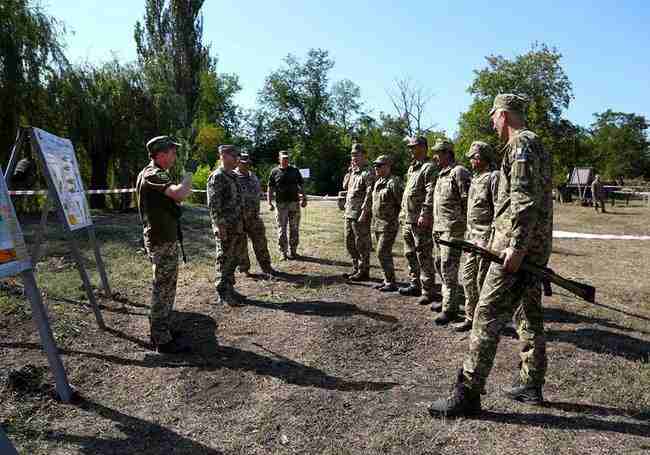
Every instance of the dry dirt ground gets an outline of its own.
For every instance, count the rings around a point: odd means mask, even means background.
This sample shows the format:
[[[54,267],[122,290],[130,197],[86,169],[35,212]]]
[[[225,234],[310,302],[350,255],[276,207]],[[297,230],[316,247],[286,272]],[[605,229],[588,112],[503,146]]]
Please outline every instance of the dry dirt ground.
[[[22,454],[518,454],[650,454],[650,241],[556,241],[550,265],[563,275],[594,284],[598,290],[596,306],[577,300],[561,289],[545,300],[549,366],[545,390],[546,406],[538,407],[510,402],[501,396],[502,389],[510,384],[518,364],[518,340],[503,336],[484,398],[484,411],[478,418],[443,421],[430,418],[425,409],[431,400],[446,395],[467,349],[468,336],[432,325],[430,309],[417,306],[413,298],[378,294],[369,283],[348,284],[341,275],[350,266],[342,244],[341,214],[332,204],[312,204],[304,214],[299,261],[278,262],[271,214],[265,213],[270,248],[282,277],[269,281],[238,276],[238,289],[251,298],[248,305],[236,308],[215,306],[212,280],[214,249],[205,208],[188,209],[186,228],[189,263],[181,267],[175,324],[196,351],[188,356],[162,356],[149,351],[147,318],[150,290],[150,267],[140,245],[140,232],[135,214],[97,214],[98,233],[116,297],[99,299],[109,331],[98,330],[68,250],[52,219],[37,277],[48,306],[54,331],[70,380],[82,396],[76,404],[62,404],[51,397],[51,379],[29,311],[15,280],[5,280],[0,299],[0,424]],[[556,208],[556,228],[583,232],[649,234],[650,208],[634,204],[597,216],[592,209],[567,205]],[[34,367],[22,385],[9,381],[9,373],[29,365]],[[400,278],[407,277],[400,241],[394,249]],[[27,241],[33,239],[34,224],[25,223]],[[373,277],[381,274],[374,257]],[[86,254],[89,269],[94,270],[91,254]]]

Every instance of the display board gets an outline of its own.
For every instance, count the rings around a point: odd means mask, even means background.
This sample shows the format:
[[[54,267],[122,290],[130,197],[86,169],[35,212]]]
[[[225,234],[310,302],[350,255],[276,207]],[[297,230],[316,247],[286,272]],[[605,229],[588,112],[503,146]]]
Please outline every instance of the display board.
[[[303,169],[299,169],[299,171],[304,180],[310,178],[310,170],[309,168],[305,168]]]
[[[31,269],[31,261],[24,240],[23,234],[17,219],[12,202],[9,195],[3,174],[0,180],[0,278],[10,276],[14,276],[26,270]]]
[[[33,128],[34,137],[42,154],[43,160],[51,177],[54,187],[61,202],[67,224],[70,230],[77,230],[93,224],[81,177],[78,164],[73,146],[70,140],[56,136],[38,128]]]

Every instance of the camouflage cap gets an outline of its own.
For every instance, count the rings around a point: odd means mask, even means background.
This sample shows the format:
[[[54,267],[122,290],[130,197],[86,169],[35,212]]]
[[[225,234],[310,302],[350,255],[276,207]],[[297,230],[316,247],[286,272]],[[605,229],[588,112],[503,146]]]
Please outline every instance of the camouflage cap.
[[[242,163],[249,163],[251,162],[249,154],[246,152],[241,152],[239,161]]]
[[[467,158],[471,158],[478,153],[483,160],[490,161],[494,160],[494,155],[491,147],[488,143],[481,141],[473,141],[466,155]]]
[[[373,166],[377,167],[386,164],[392,164],[392,160],[390,156],[388,155],[381,155],[373,161]]]
[[[352,146],[351,150],[351,154],[360,154],[365,153],[365,150],[362,144],[360,143],[354,143]]]
[[[172,136],[156,136],[148,141],[146,144],[146,149],[150,156],[160,151],[168,149],[174,147],[180,147],[181,144],[177,142]]]
[[[527,105],[528,101],[526,97],[520,95],[512,94],[498,94],[494,99],[493,106],[489,114],[490,116],[494,114],[499,109],[507,111],[521,113],[523,114],[526,110]]]
[[[234,157],[239,157],[240,153],[237,147],[233,145],[229,144],[224,144],[226,145],[221,145],[218,147],[218,151],[221,155],[221,153],[226,153]]]
[[[452,142],[448,140],[442,139],[438,139],[435,144],[431,147],[431,151],[435,154],[445,151],[453,154],[454,150],[454,146]]]
[[[418,145],[422,145],[426,147],[428,147],[428,142],[426,138],[427,137],[420,136],[416,136],[418,137],[410,137],[406,138],[407,143],[407,147],[413,147]]]

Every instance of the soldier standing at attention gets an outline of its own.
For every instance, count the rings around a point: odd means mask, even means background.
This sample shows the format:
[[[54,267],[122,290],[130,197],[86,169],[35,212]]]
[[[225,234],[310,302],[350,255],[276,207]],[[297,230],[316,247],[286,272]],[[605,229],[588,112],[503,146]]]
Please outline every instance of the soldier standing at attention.
[[[385,279],[375,288],[383,292],[393,292],[398,290],[395,279],[395,274],[392,250],[399,227],[399,214],[403,190],[401,182],[397,177],[392,175],[392,159],[386,155],[381,155],[373,163],[377,177],[372,193],[372,214],[373,228],[377,242],[377,257],[382,267]]]
[[[372,192],[375,179],[374,169],[368,164],[365,151],[362,144],[354,143],[351,150],[351,158],[352,168],[349,174],[344,212],[345,222],[345,241],[348,252],[352,259],[352,272],[347,275],[351,281],[363,281],[369,279],[371,240],[370,228],[372,211]]]
[[[469,352],[457,377],[453,393],[450,397],[433,402],[428,409],[431,415],[449,417],[476,414],[481,410],[480,397],[493,364],[501,330],[514,314],[517,332],[522,343],[520,370],[511,389],[505,393],[509,398],[528,403],[541,404],[543,400],[542,390],[547,364],[543,323],[542,288],[539,278],[526,274],[517,274],[523,260],[541,266],[547,265],[552,249],[553,208],[552,189],[552,155],[545,151],[538,136],[525,128],[524,120],[526,100],[518,95],[501,94],[496,96],[490,113],[493,124],[501,139],[506,142],[501,166],[492,249],[501,253],[504,259],[503,265],[491,262],[479,299],[474,318],[470,340]]]
[[[455,162],[453,143],[446,140],[438,140],[432,148],[433,153],[439,167],[438,179],[435,186],[434,207],[434,237],[449,241],[455,239],[463,240],[466,228],[467,202],[469,188],[471,180],[471,175],[467,169]],[[442,285],[442,305],[432,305],[432,311],[442,311],[435,319],[435,323],[439,325],[446,325],[457,317],[462,297],[458,280],[461,255],[462,251],[441,245],[438,247]]]
[[[297,258],[297,248],[299,244],[300,207],[306,207],[307,199],[304,190],[304,182],[299,170],[295,167],[289,165],[289,157],[288,152],[282,150],[279,154],[279,165],[272,170],[269,178],[267,199],[270,211],[275,209],[273,202],[275,196],[277,208],[276,218],[278,233],[278,245],[283,260]],[[287,224],[289,228],[289,240],[290,254],[287,254]]]
[[[271,260],[267,245],[267,241],[264,223],[260,216],[260,212],[261,186],[258,179],[255,174],[250,171],[250,156],[245,152],[240,154],[239,164],[234,172],[237,177],[242,192],[243,206],[243,221],[245,234],[242,238],[239,255],[240,262],[239,267],[240,272],[250,275],[250,261],[248,253],[248,238],[250,238],[257,261],[264,273],[272,276],[275,272],[271,265]]]
[[[499,171],[492,170],[494,156],[491,146],[485,142],[475,141],[471,145],[466,155],[469,159],[474,173],[469,191],[467,207],[467,230],[465,234],[466,240],[484,248],[488,247],[492,231],[498,186]],[[482,259],[480,255],[473,253],[465,253],[465,259],[462,269],[463,285],[465,293],[465,320],[454,328],[458,332],[471,331],[474,311],[479,299],[479,293],[491,262]]]
[[[152,264],[153,274],[153,283],[149,321],[151,343],[159,353],[174,354],[190,351],[189,347],[181,345],[172,335],[170,318],[175,299],[178,273],[178,224],[181,213],[179,203],[191,194],[192,174],[187,172],[180,184],[173,184],[168,170],[174,166],[176,159],[176,150],[179,145],[170,136],[158,136],[147,142],[146,146],[151,162],[137,175],[136,194],[140,218],[143,225],[144,246]]]
[[[596,175],[591,185],[591,189],[593,202],[594,207],[597,213],[599,205],[602,213],[606,213],[605,204],[605,198],[603,188],[600,179],[600,175]]]
[[[235,270],[240,261],[239,257],[242,239],[245,235],[243,229],[243,200],[238,178],[234,173],[239,157],[239,150],[234,145],[220,145],[219,150],[221,166],[210,174],[207,184],[207,199],[216,245],[216,276],[215,283],[218,298],[217,302],[235,306],[244,303],[245,297],[235,291]]]
[[[421,136],[409,138],[407,144],[413,159],[407,173],[407,182],[403,194],[400,217],[404,242],[404,254],[407,260],[409,271],[410,285],[399,289],[401,295],[421,296],[417,303],[423,305],[429,305],[440,297],[434,292],[435,280],[435,268],[433,256],[433,239],[432,235],[433,217],[433,190],[435,186],[437,175],[436,166],[427,158],[428,144],[426,138]]]

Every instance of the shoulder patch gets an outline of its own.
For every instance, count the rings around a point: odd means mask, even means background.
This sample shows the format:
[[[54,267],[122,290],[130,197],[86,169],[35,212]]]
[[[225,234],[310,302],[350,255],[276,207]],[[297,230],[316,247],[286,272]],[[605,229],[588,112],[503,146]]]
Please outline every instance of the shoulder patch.
[[[514,157],[515,161],[521,162],[525,162],[528,161],[529,157],[529,153],[527,147],[519,146],[518,146],[515,151]]]

